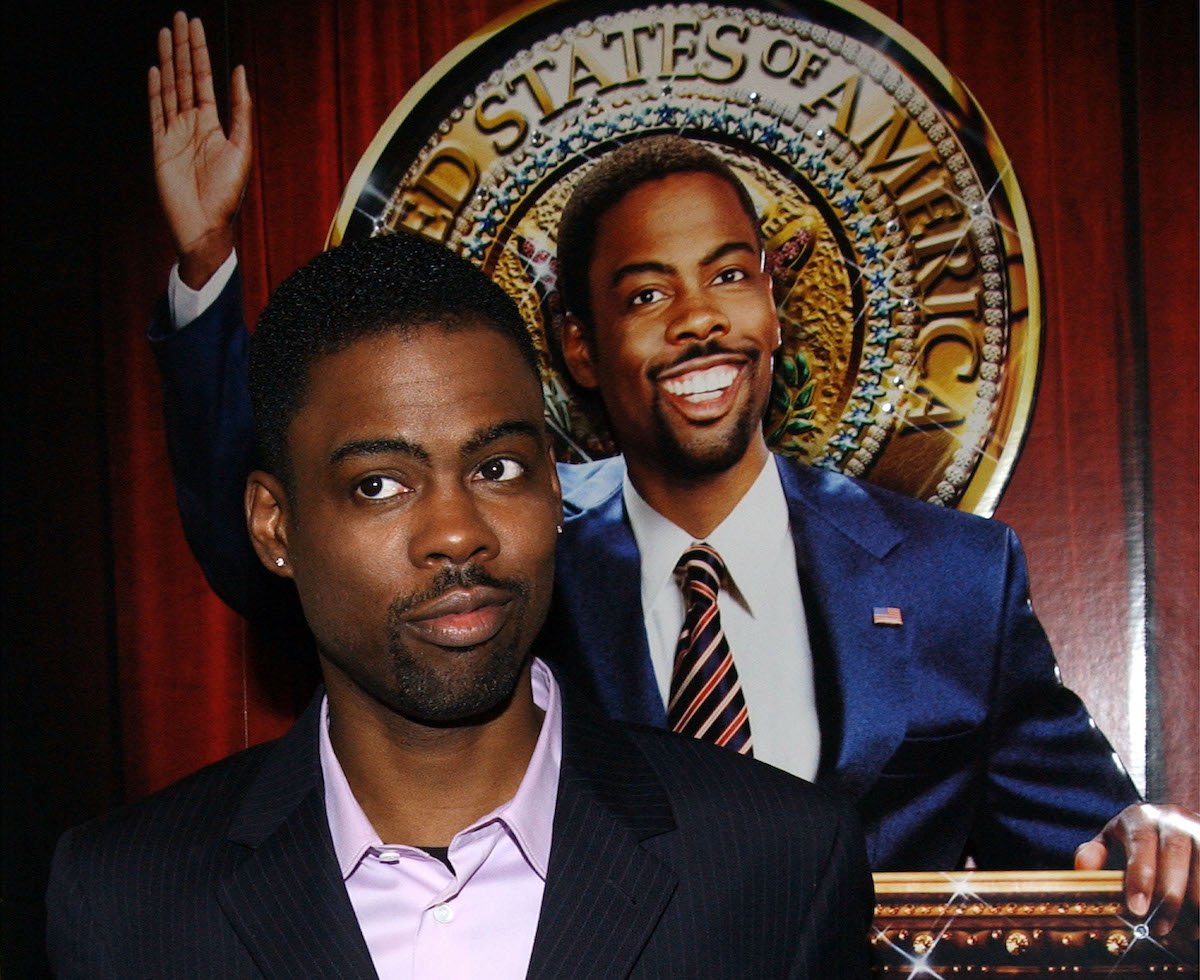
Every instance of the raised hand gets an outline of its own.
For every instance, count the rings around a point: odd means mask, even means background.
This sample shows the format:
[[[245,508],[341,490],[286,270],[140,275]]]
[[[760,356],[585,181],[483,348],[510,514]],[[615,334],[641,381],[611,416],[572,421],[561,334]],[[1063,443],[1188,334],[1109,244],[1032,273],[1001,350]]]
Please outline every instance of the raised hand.
[[[159,64],[149,69],[148,92],[156,180],[159,196],[180,260],[180,276],[189,287],[200,288],[229,256],[234,244],[233,223],[248,180],[252,148],[251,123],[252,105],[244,67],[236,66],[231,77],[232,126],[227,137],[222,127],[215,102],[211,65],[203,26],[198,17],[189,21],[182,11],[176,13],[171,28],[163,28],[158,35]]]

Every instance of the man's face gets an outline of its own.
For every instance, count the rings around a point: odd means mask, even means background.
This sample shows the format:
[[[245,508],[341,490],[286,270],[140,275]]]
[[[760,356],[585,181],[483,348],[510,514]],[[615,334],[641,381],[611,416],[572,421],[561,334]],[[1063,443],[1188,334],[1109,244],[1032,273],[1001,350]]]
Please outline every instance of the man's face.
[[[587,347],[592,375],[576,379],[597,385],[617,440],[631,464],[660,469],[677,476],[701,476],[725,471],[745,458],[751,444],[762,445],[761,424],[770,391],[772,354],[780,344],[780,327],[754,224],[741,207],[733,187],[710,173],[682,173],[645,183],[631,191],[600,219],[589,277],[594,329]]]
[[[451,723],[485,715],[507,701],[524,666],[528,649],[545,617],[552,587],[556,526],[561,514],[557,480],[544,428],[540,390],[511,339],[485,327],[447,332],[434,324],[403,337],[393,333],[367,338],[312,365],[308,397],[287,432],[293,475],[291,495],[282,517],[287,568],[294,578],[331,683],[350,684],[393,711],[420,723]]]

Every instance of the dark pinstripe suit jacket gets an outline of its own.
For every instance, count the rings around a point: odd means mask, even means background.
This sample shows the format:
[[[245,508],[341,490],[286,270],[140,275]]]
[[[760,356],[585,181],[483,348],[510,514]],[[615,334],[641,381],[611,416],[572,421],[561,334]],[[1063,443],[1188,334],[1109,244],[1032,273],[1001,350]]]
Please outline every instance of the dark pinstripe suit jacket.
[[[729,752],[655,730],[617,725],[567,703],[560,782],[547,880],[529,972],[530,977],[859,977],[865,973],[872,890],[861,832],[850,808],[818,788]],[[60,977],[373,977],[375,973],[335,861],[325,815],[317,745],[318,699],[283,739],[224,760],[151,797],[65,834],[56,852],[48,897],[50,957]]]

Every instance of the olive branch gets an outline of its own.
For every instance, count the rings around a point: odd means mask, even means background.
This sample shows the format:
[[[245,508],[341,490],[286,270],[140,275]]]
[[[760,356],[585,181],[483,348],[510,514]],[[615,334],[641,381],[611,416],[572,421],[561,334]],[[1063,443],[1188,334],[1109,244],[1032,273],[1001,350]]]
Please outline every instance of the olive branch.
[[[778,368],[773,376],[768,415],[767,442],[771,447],[790,455],[802,455],[801,439],[803,435],[817,427],[813,419],[815,410],[811,403],[815,392],[815,385],[807,359],[802,352],[794,354],[780,354]]]

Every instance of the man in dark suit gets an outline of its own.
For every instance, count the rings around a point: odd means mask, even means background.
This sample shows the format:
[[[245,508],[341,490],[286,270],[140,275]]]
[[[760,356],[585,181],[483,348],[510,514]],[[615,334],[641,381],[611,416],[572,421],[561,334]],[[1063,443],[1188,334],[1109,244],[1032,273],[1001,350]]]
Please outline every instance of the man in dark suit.
[[[952,868],[968,857],[990,867],[1068,867],[1095,867],[1125,852],[1127,897],[1137,915],[1156,907],[1155,928],[1169,928],[1185,896],[1194,905],[1199,884],[1195,821],[1179,809],[1145,807],[1075,696],[1061,686],[1046,638],[1030,608],[1024,562],[1013,533],[1001,525],[904,499],[838,475],[811,470],[769,455],[759,425],[779,332],[754,211],[737,180],[707,154],[679,150],[627,167],[623,151],[583,180],[563,220],[559,280],[570,312],[563,348],[576,380],[598,391],[624,457],[582,467],[560,467],[567,518],[559,547],[559,577],[549,627],[565,669],[615,717],[662,726],[668,722],[674,636],[683,612],[672,574],[678,555],[694,541],[730,540],[722,603],[757,756],[801,775],[833,783],[855,796],[866,823],[875,868]],[[196,141],[188,130],[164,128],[156,139],[160,191],[179,249],[181,282],[205,290],[198,318],[185,325],[162,309],[151,335],[163,370],[169,439],[185,528],[212,585],[235,608],[252,615],[265,605],[261,577],[254,575],[235,526],[233,488],[253,463],[244,386],[244,339],[231,229],[248,151],[248,99],[235,75],[234,128],[225,141],[210,100],[202,104],[200,136],[222,147],[206,199],[189,199],[179,188],[204,185],[169,174]],[[756,631],[765,611],[773,621],[765,637]],[[756,521],[760,501],[772,517]]]
[[[220,762],[160,794],[66,834],[56,854],[49,895],[51,957],[60,976],[531,976],[858,977],[865,971],[872,893],[861,833],[848,803],[780,771],[696,740],[590,717],[531,650],[550,604],[561,503],[532,344],[509,297],[470,264],[423,237],[400,235],[353,243],[318,256],[275,291],[254,340],[249,377],[264,468],[251,474],[246,489],[247,524],[263,567],[294,582],[317,647],[325,687],[286,738]]]

